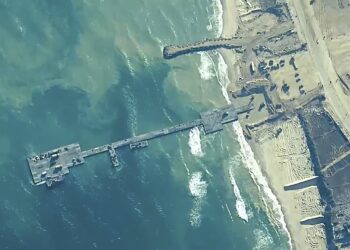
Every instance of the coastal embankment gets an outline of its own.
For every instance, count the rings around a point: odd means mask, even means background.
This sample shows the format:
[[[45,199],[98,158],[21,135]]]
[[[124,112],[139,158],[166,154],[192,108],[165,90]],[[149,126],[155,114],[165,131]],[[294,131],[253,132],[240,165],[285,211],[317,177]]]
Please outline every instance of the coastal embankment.
[[[281,228],[286,231],[286,234],[289,239],[290,248],[303,245],[301,244],[306,241],[305,237],[299,238],[300,235],[297,230],[290,226],[291,225],[299,224],[298,217],[293,216],[293,210],[289,213],[285,212],[287,208],[291,207],[292,209],[296,206],[298,201],[289,197],[285,200],[285,193],[275,191],[279,189],[271,179],[277,171],[277,177],[273,178],[277,180],[280,174],[275,167],[272,169],[260,165],[266,163],[263,159],[264,153],[267,153],[257,146],[251,147],[245,139],[242,133],[238,133],[242,130],[239,124],[234,124],[234,130],[239,138],[238,139],[240,143],[243,156],[246,160],[245,163],[258,187],[262,192],[263,199],[270,203],[271,208],[270,210]],[[236,0],[221,0],[223,11],[222,17],[223,19],[223,25],[221,37],[225,38],[232,37],[236,34],[239,24],[239,14],[237,8],[237,4]],[[235,54],[233,50],[222,50],[224,49],[218,51],[227,65],[227,72],[230,83],[229,88],[230,91],[235,91],[239,90],[239,86],[236,84],[241,74],[239,69],[238,60],[239,55]],[[300,240],[300,244],[295,242]],[[266,180],[265,176],[269,179]],[[292,244],[292,238],[293,240],[293,247]]]
[[[290,248],[297,249],[326,249],[325,233],[323,224],[311,225],[302,225],[302,221],[306,218],[322,218],[323,208],[320,201],[320,196],[317,188],[314,182],[308,180],[315,179],[310,158],[310,154],[305,140],[305,136],[297,118],[295,117],[287,121],[282,121],[275,124],[269,124],[253,131],[253,138],[248,142],[243,134],[242,127],[237,122],[234,126],[234,130],[238,137],[242,153],[245,163],[262,194],[262,199],[268,204],[266,209],[281,228],[286,231],[286,235],[289,237]],[[230,37],[235,36],[239,25],[241,25],[236,0],[221,0],[223,8],[223,27],[221,37]],[[242,75],[239,69],[239,56],[232,50],[218,50],[227,65],[227,70],[230,83],[228,91],[236,91],[241,88],[237,83],[239,79]],[[278,137],[270,136],[271,132],[282,129],[281,133]],[[287,191],[285,187],[295,187],[299,188]],[[302,183],[302,185],[291,185],[296,183]]]
[[[202,51],[206,51],[218,49],[222,48],[223,49],[236,49],[241,48],[246,42],[247,44],[246,39],[238,38],[218,38],[214,39],[208,39],[198,42],[181,46],[176,45],[170,46],[166,46],[163,51],[163,57],[166,59],[171,59],[181,55],[193,53]]]

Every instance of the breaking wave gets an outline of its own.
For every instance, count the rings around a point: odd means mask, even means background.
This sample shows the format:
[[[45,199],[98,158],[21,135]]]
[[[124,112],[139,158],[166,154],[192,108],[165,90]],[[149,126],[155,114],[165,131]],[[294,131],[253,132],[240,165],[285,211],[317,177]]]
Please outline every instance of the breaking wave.
[[[243,199],[240,193],[240,191],[237,184],[235,180],[232,172],[232,168],[230,168],[229,171],[230,179],[233,189],[234,193],[236,197],[236,209],[238,216],[242,219],[247,222],[248,220],[248,215],[247,213],[245,204]]]
[[[200,52],[200,63],[201,63],[198,69],[202,80],[208,80],[214,77],[215,75],[214,63],[212,59],[207,52]]]
[[[196,128],[192,128],[189,133],[189,139],[188,144],[190,148],[191,153],[196,156],[200,157],[204,156],[204,154],[202,150],[201,144],[200,131],[198,127],[194,127]]]
[[[209,18],[209,25],[206,27],[208,31],[213,31],[215,32],[217,37],[218,37],[222,34],[223,26],[223,7],[220,0],[214,0],[212,4],[213,11]]]
[[[257,185],[259,189],[264,193],[272,205],[273,210],[274,214],[278,217],[277,219],[285,232],[287,233],[289,240],[289,244],[291,247],[291,237],[289,232],[287,228],[283,213],[280,205],[276,197],[270,188],[266,179],[262,173],[260,167],[255,159],[254,154],[244,136],[242,128],[238,122],[233,122],[233,129],[237,136],[241,148],[242,158],[244,164],[248,169],[254,181]]]
[[[218,66],[217,77],[218,81],[221,86],[222,93],[225,99],[228,103],[231,103],[229,96],[227,92],[227,88],[230,83],[230,81],[228,77],[228,67],[224,60],[224,59],[220,53],[218,53]]]
[[[202,172],[196,172],[191,175],[191,178],[189,182],[189,187],[191,196],[195,198],[200,199],[204,198],[207,193],[207,188],[208,184],[203,180],[202,179]]]
[[[266,233],[262,230],[256,229],[253,230],[254,237],[257,243],[256,244],[253,249],[254,250],[266,250],[271,249],[271,248],[273,245],[273,241],[272,236]]]
[[[196,172],[192,174],[192,175],[189,182],[189,188],[191,196],[194,198],[194,203],[190,213],[190,222],[191,226],[196,227],[196,228],[200,226],[201,222],[201,216],[202,204],[207,193],[207,189],[208,185],[206,181],[202,180],[202,173],[200,172]]]
[[[277,217],[277,219],[280,224],[282,228],[286,233],[288,237],[288,243],[292,249],[291,237],[286,225],[283,213],[280,205],[276,197],[273,193],[269,186],[267,181],[262,172],[260,167],[255,159],[254,154],[248,143],[244,137],[243,130],[239,122],[233,122],[233,129],[237,136],[241,149],[241,154],[244,165],[247,167],[253,180],[257,186],[260,191],[267,197],[270,202],[272,206],[273,212]],[[224,97],[229,104],[231,103],[227,90],[227,87],[230,82],[228,75],[228,67],[220,53],[218,53],[218,70],[216,74],[217,79],[221,87],[222,93]],[[266,202],[264,196],[263,198],[266,205]]]

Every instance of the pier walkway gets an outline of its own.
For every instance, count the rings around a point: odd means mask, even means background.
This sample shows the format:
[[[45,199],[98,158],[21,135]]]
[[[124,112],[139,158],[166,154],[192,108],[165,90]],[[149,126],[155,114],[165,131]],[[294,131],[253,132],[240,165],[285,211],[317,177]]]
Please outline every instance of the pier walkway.
[[[242,113],[249,112],[253,107],[249,105],[236,108],[231,105],[201,113],[201,118],[191,121],[166,128],[150,132],[140,135],[90,149],[82,151],[78,143],[60,147],[38,155],[33,155],[27,158],[33,179],[34,184],[38,185],[43,184],[47,184],[48,187],[57,182],[61,182],[69,172],[69,168],[75,166],[83,164],[85,162],[85,158],[102,153],[108,152],[113,166],[118,168],[119,164],[117,156],[116,150],[122,147],[130,146],[130,150],[142,148],[148,146],[148,141],[157,138],[201,126],[203,127],[205,134],[213,133],[222,130],[224,124],[238,120],[238,115]]]
[[[81,152],[81,153],[84,158],[87,157],[108,151],[110,146],[111,147],[115,149],[127,146],[134,145],[135,145],[140,142],[146,141],[174,133],[190,129],[202,125],[202,119],[198,119],[193,121],[186,123],[179,124],[171,127],[155,131],[150,132],[130,138],[122,140],[101,146],[97,147]]]

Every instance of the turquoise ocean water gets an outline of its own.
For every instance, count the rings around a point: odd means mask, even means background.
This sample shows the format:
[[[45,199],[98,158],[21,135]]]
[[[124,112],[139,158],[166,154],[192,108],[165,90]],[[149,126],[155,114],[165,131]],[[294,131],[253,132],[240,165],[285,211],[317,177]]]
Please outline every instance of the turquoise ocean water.
[[[225,66],[217,53],[196,54],[167,61],[162,59],[162,47],[168,44],[184,43],[218,35],[221,29],[220,7],[215,0],[74,0],[27,0],[0,0],[0,228],[0,249],[181,249],[288,249],[288,237],[275,218],[265,208],[261,193],[251,177],[252,173],[241,155],[240,145],[231,125],[227,125],[222,133],[206,136],[198,129],[151,141],[148,148],[134,152],[121,149],[118,153],[122,166],[121,170],[113,169],[106,154],[87,159],[87,163],[72,170],[63,183],[52,189],[33,185],[26,161],[26,156],[78,141],[84,149],[197,118],[199,112],[226,104],[221,85],[226,85]]]

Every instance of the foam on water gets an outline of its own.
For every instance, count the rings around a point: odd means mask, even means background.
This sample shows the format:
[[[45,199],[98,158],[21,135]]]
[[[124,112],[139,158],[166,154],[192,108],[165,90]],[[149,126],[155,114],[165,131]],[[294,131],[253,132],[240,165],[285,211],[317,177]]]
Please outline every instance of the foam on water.
[[[156,208],[156,209],[160,215],[164,218],[166,217],[166,212],[165,214],[164,210],[159,201],[154,198],[153,199],[154,205]]]
[[[225,206],[228,213],[230,217],[231,221],[233,221],[232,213],[231,212],[226,202],[225,205]]]
[[[212,8],[212,13],[209,18],[209,25],[206,27],[208,31],[212,31],[213,30],[216,34],[217,38],[218,37],[221,35],[223,28],[223,7],[220,0],[214,0],[211,6]]]
[[[160,10],[161,15],[166,22],[168,23],[168,28],[169,26],[174,36],[174,37],[176,41],[178,36],[176,31],[175,29],[175,26],[171,19],[165,14],[163,10]]]
[[[190,171],[188,167],[184,158],[183,151],[181,147],[179,149],[179,153],[181,161],[183,164],[186,170],[188,176],[190,176]]]
[[[269,186],[267,181],[262,172],[260,167],[255,159],[254,154],[248,143],[244,137],[243,130],[239,122],[233,122],[233,129],[237,136],[241,148],[241,152],[242,158],[244,164],[248,169],[250,173],[252,178],[257,185],[258,188],[270,202],[272,206],[275,215],[281,226],[286,233],[288,237],[288,243],[292,249],[291,237],[286,225],[283,213],[280,205],[276,197],[273,193]],[[227,90],[227,87],[229,83],[228,72],[228,67],[220,53],[218,53],[218,68],[216,76],[219,83],[221,85],[222,93],[227,102],[231,103]]]
[[[128,122],[130,125],[131,131],[134,136],[136,132],[138,124],[137,123],[137,118],[136,103],[134,94],[131,91],[129,86],[128,86],[124,88],[123,87],[122,92],[126,102],[126,107],[128,111],[128,119],[127,117]]]
[[[222,93],[225,99],[228,103],[231,103],[229,96],[227,92],[227,88],[230,83],[230,81],[228,77],[228,67],[220,53],[216,53],[218,54],[218,66],[217,77],[218,81],[221,86]]]
[[[132,192],[129,192],[127,195],[127,199],[129,200],[130,204],[135,212],[136,212],[137,216],[142,217],[143,217],[142,204],[140,201],[138,201],[136,194]]]
[[[170,116],[166,108],[163,108],[162,110],[165,116],[168,120],[169,122],[174,123],[174,122]]]
[[[203,176],[202,172],[196,172],[191,175],[191,178],[189,182],[189,188],[191,196],[195,197],[193,198],[197,198],[201,199],[204,198],[207,193],[207,188],[208,184],[203,180],[202,181],[202,176]]]
[[[253,249],[254,250],[266,250],[271,249],[271,248],[273,245],[273,240],[271,236],[263,231],[264,230],[257,229],[254,229],[253,231],[255,241],[256,239],[256,244]]]
[[[121,51],[123,55],[125,58],[128,69],[130,73],[134,78],[135,76],[135,70],[132,65],[130,61],[130,58],[126,52],[122,51]]]
[[[32,192],[28,189],[26,185],[28,183],[26,183],[22,180],[21,179],[20,183],[22,190],[29,195],[32,195]]]
[[[158,43],[160,52],[162,53],[163,49],[165,45],[161,40],[160,38],[154,35],[150,26],[149,24],[147,27],[147,30],[150,37]]]
[[[209,80],[213,78],[215,75],[214,63],[212,59],[208,53],[206,52],[200,52],[200,63],[201,63],[198,69],[200,74],[201,79],[205,80]]]
[[[291,241],[291,237],[289,232],[287,228],[283,213],[280,205],[276,197],[273,193],[269,186],[267,181],[263,174],[260,167],[255,159],[254,154],[251,148],[246,140],[244,136],[242,127],[240,126],[239,122],[233,122],[233,129],[237,136],[241,149],[242,159],[249,171],[252,177],[257,184],[259,188],[270,202],[272,205],[273,211],[277,217],[277,219],[285,232],[288,236],[289,241],[289,245],[292,246]]]
[[[217,71],[216,69],[215,71],[216,77],[221,87],[222,93],[227,103],[231,103],[226,89],[230,82],[228,76],[228,67],[220,53],[217,53],[218,59]],[[231,183],[232,184],[234,193],[236,197],[236,209],[238,216],[242,219],[246,221],[248,221],[248,215],[246,209],[246,208],[243,197],[241,196],[240,191],[232,173],[232,169],[229,170],[229,171]]]
[[[190,213],[190,222],[191,226],[196,227],[196,228],[200,226],[201,222],[201,216],[202,204],[205,198],[207,193],[207,189],[208,185],[206,181],[202,180],[202,172],[196,172],[191,175],[191,177],[189,183],[189,187],[190,193],[194,200],[194,203]]]
[[[233,171],[231,167],[229,170],[230,179],[233,189],[234,193],[236,197],[236,209],[238,216],[242,219],[247,222],[248,220],[248,215],[247,213],[245,204],[237,184],[234,178]]]
[[[150,64],[148,59],[145,53],[142,49],[138,41],[134,38],[129,29],[130,28],[127,28],[127,32],[129,40],[134,44],[134,46],[136,49],[139,55],[142,59],[144,64],[146,67],[150,67]]]
[[[201,206],[200,206],[198,201],[196,200],[195,199],[195,203],[192,209],[191,208],[190,217],[190,223],[192,227],[198,228],[200,226],[201,222],[201,213],[200,215],[201,210]]]
[[[201,144],[200,131],[198,127],[194,127],[196,128],[192,128],[189,133],[189,139],[188,144],[190,148],[191,153],[196,156],[200,157],[204,156],[204,154],[202,150]]]

